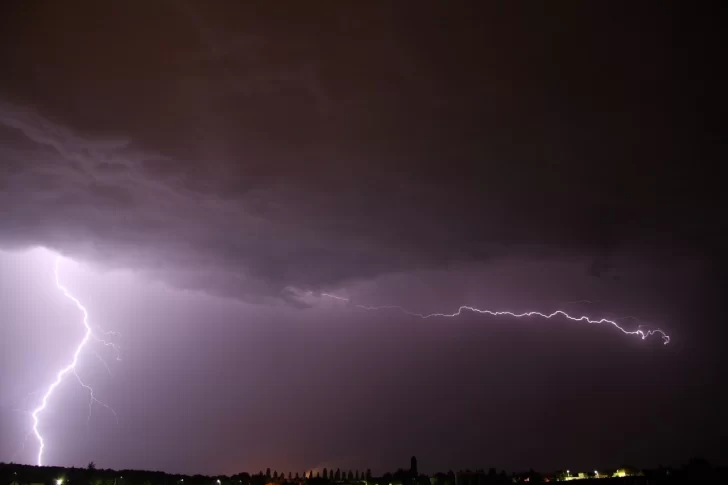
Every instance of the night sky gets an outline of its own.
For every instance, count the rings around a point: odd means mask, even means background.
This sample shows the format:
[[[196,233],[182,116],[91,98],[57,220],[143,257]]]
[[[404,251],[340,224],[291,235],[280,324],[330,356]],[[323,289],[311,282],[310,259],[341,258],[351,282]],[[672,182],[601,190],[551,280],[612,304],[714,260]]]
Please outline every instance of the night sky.
[[[63,254],[58,275],[88,309],[95,334],[113,330],[120,352],[93,340],[81,354],[77,372],[118,415],[95,403],[88,418],[88,395],[71,376],[57,389],[41,419],[48,464],[150,469],[190,473],[233,473],[266,469],[299,472],[316,468],[395,470],[416,454],[423,472],[493,466],[510,470],[675,465],[692,456],[728,462],[725,379],[725,266],[720,263],[725,225],[717,166],[725,157],[718,3],[622,2],[237,2],[168,1],[132,2],[5,0],[0,8],[0,460],[34,464],[38,446],[32,437],[21,447],[32,423],[29,413],[83,335],[79,311],[54,286],[54,255]],[[497,310],[567,310],[570,314],[617,318],[629,329],[659,327],[671,335],[671,342],[623,334],[610,325],[472,315],[422,320],[394,310],[364,311],[355,305],[400,305],[414,312],[454,312],[462,304]]]

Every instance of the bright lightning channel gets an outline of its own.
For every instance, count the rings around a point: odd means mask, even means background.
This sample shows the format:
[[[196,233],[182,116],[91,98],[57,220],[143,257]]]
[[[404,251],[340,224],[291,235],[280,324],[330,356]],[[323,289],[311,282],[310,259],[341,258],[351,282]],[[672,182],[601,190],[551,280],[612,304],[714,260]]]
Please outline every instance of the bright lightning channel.
[[[42,467],[42,460],[45,447],[45,442],[39,430],[39,414],[46,409],[49,400],[53,393],[68,374],[73,374],[81,385],[89,392],[90,398],[90,405],[94,402],[101,405],[109,410],[116,416],[116,414],[113,409],[96,398],[92,388],[83,382],[76,371],[76,367],[78,363],[80,354],[89,341],[93,336],[92,329],[88,321],[89,317],[87,310],[81,302],[71,294],[69,290],[60,282],[59,271],[60,262],[62,258],[58,256],[55,261],[54,268],[54,273],[56,286],[63,294],[66,298],[70,299],[83,314],[82,322],[85,329],[84,336],[77,346],[70,363],[58,371],[56,378],[47,389],[42,398],[40,405],[32,411],[33,425],[33,432],[39,443],[39,449],[37,457],[37,465]],[[107,345],[114,345],[103,341],[101,342]]]
[[[519,313],[508,311],[494,311],[463,305],[458,308],[454,313],[433,313],[427,314],[412,312],[398,305],[371,306],[356,304],[355,307],[369,311],[390,310],[396,310],[408,315],[426,319],[439,317],[444,318],[453,318],[459,316],[465,311],[481,314],[485,314],[493,316],[509,316],[517,318],[531,317],[535,316],[547,319],[551,319],[558,316],[562,316],[566,319],[594,324],[610,324],[622,332],[627,335],[639,335],[643,340],[650,336],[659,334],[666,346],[670,341],[670,337],[663,330],[659,329],[644,330],[641,328],[631,331],[624,328],[615,321],[606,318],[592,319],[586,316],[573,316],[562,310],[557,310],[551,313],[544,313],[536,311],[530,311]],[[327,293],[321,293],[322,296],[350,303],[351,299]]]

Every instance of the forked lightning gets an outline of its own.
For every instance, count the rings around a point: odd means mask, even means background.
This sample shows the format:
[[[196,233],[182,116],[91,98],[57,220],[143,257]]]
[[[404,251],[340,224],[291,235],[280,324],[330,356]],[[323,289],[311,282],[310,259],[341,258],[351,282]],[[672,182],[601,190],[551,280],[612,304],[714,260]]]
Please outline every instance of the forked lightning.
[[[73,355],[70,363],[58,371],[55,379],[46,390],[38,407],[34,409],[32,413],[33,425],[33,432],[39,443],[39,449],[37,457],[37,466],[43,465],[43,454],[45,447],[45,442],[39,429],[40,421],[40,414],[47,408],[48,402],[54,392],[62,382],[67,375],[73,374],[81,385],[89,392],[91,403],[95,402],[107,408],[116,416],[114,410],[96,398],[92,388],[83,382],[78,375],[76,368],[81,353],[93,335],[92,329],[88,321],[89,317],[87,310],[81,302],[71,294],[69,290],[61,284],[59,274],[60,263],[62,258],[60,256],[55,259],[54,272],[56,285],[66,298],[70,299],[83,314],[82,323],[85,329],[84,336],[77,346]]]

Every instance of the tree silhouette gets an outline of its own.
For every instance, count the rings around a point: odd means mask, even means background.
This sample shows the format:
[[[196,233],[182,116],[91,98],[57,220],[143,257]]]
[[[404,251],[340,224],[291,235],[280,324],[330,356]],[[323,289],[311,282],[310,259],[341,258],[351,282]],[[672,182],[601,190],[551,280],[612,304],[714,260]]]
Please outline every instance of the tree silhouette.
[[[89,470],[96,470],[96,466],[95,462],[92,461],[88,463],[87,468]]]
[[[369,481],[370,481],[372,477],[371,472],[372,471],[368,468],[367,467],[366,474],[366,480]]]
[[[278,472],[274,470],[273,474],[273,478],[276,479],[278,478]]]
[[[341,479],[341,473],[339,468],[338,467],[335,473],[335,480],[338,481]]]
[[[269,479],[271,478],[271,473],[270,468],[267,468],[266,471],[266,478]]]
[[[323,478],[324,480],[328,480],[328,473],[327,468],[324,468],[323,471]]]
[[[353,481],[353,473],[350,469],[348,472],[347,479],[351,481],[352,479]]]
[[[355,480],[359,481],[360,477],[359,475],[359,471],[358,468],[355,472]]]

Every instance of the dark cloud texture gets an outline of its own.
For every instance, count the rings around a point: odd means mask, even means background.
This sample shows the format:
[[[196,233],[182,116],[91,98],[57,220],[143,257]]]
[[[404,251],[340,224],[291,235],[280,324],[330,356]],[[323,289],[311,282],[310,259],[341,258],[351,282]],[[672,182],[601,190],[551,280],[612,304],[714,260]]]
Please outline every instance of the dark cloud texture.
[[[720,44],[718,18],[704,1],[698,6],[640,3],[389,2],[7,1],[0,10],[0,249],[15,252],[40,245],[100,270],[131,270],[139,279],[199,295],[202,307],[258,303],[322,324],[330,350],[354,337],[319,314],[322,290],[376,304],[402,304],[418,311],[450,311],[463,303],[553,309],[563,301],[606,298],[608,303],[585,308],[624,315],[639,310],[639,317],[668,327],[693,367],[678,359],[666,364],[679,382],[641,391],[636,377],[626,385],[647,402],[666,402],[679,393],[713,398],[712,390],[689,387],[692,368],[703,386],[714,377],[723,318],[713,311],[721,297],[725,271],[720,262],[725,219],[719,200],[723,189],[715,167],[725,158],[715,46]],[[361,339],[402,357],[401,368],[433,376],[433,382],[449,383],[460,359],[482,353],[467,343],[411,346],[400,315],[374,315],[379,324]],[[351,360],[343,349],[320,353],[307,364],[292,360],[296,345],[313,341],[298,328],[260,339],[260,361],[279,337],[289,357],[260,371],[274,380],[320,382],[321,371]],[[633,364],[658,374],[667,367],[602,349],[600,356],[572,355],[574,368],[592,357],[603,381],[615,384]],[[366,434],[367,414],[396,422],[404,408],[360,409],[353,394],[345,400],[353,411],[337,422]],[[400,383],[385,372],[383,350],[369,374],[361,367],[350,372],[368,386]],[[428,443],[423,423],[462,412],[438,407],[440,415],[414,415],[405,428]],[[306,459],[289,459],[292,467],[327,462],[333,430]],[[524,351],[542,364],[551,358],[535,339],[526,342]],[[490,357],[509,362],[522,351],[506,343]],[[558,338],[561,353],[582,347],[563,329]],[[656,435],[677,404],[644,425]],[[133,328],[132,336],[174,327],[170,321]],[[459,355],[437,365],[419,362],[415,355]],[[697,441],[682,421],[679,453]],[[231,443],[228,457],[204,469],[231,469],[236,455]],[[474,430],[465,448],[458,456],[476,456],[478,435]],[[513,365],[519,390],[528,383],[522,362]],[[437,465],[448,466],[434,443],[427,451]],[[502,382],[469,369],[470,382]],[[248,341],[242,327],[230,331],[230,341]],[[272,453],[245,462],[253,467],[275,458]],[[551,396],[550,415],[562,412],[558,397]],[[148,465],[176,467],[169,455]],[[427,400],[424,380],[417,379],[418,399]],[[328,410],[327,403],[311,400],[309,410]],[[303,427],[290,432],[295,441],[312,430]],[[563,398],[565,408],[580,406],[578,397]],[[68,277],[93,302],[94,292]],[[351,448],[352,464],[368,452]],[[302,365],[300,373],[285,374],[286,366]],[[192,335],[197,327],[188,322],[179,325]],[[376,463],[392,464],[381,456],[371,452]],[[510,396],[505,377],[499,392]],[[95,316],[113,317],[97,306]],[[343,379],[326,372],[327,383]],[[279,313],[259,320],[281,321]],[[273,446],[261,433],[260,446]],[[462,416],[476,416],[476,404]],[[623,422],[610,413],[607,423]],[[683,407],[698,410],[697,400]]]

